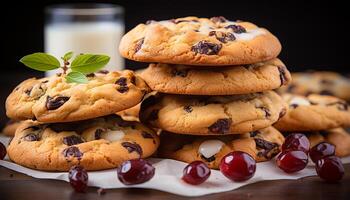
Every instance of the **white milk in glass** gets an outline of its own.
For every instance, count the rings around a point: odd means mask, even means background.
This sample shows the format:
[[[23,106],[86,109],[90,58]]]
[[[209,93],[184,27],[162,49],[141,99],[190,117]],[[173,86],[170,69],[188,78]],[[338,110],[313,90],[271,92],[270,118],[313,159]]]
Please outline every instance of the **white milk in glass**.
[[[124,68],[124,59],[120,55],[118,49],[119,43],[124,32],[124,25],[119,22],[76,22],[72,23],[59,23],[49,24],[45,26],[45,52],[50,54],[58,58],[62,57],[66,52],[73,51],[75,56],[82,53],[104,54],[110,56],[110,61],[104,69],[111,70],[120,70]],[[57,73],[54,69],[53,71],[46,72],[47,76]]]

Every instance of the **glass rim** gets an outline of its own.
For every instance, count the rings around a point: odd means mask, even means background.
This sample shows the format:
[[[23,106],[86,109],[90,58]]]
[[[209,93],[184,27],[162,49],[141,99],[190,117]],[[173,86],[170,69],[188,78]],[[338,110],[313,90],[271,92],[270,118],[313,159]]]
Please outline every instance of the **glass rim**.
[[[66,4],[56,4],[48,6],[45,9],[45,13],[48,14],[58,15],[85,16],[107,15],[122,14],[124,13],[124,8],[121,6],[115,4],[101,3],[68,3]]]

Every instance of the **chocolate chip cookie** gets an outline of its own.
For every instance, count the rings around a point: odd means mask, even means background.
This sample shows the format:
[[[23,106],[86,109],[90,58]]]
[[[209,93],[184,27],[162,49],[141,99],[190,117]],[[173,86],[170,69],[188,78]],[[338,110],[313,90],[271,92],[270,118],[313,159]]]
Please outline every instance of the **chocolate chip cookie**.
[[[176,19],[160,21],[156,21],[150,20],[144,24],[140,24],[127,33],[122,39],[120,43],[119,50],[122,56],[135,61],[177,64],[196,65],[209,65],[213,66],[226,65],[236,65],[257,63],[277,57],[281,50],[281,45],[278,39],[267,30],[248,22],[236,22],[228,20],[223,17],[202,18],[194,17],[186,17]]]
[[[46,124],[27,120],[17,129],[16,133],[7,150],[9,158],[16,163],[29,168],[48,171],[65,171],[69,170],[71,166],[79,164],[87,170],[100,170],[118,167],[124,160],[149,157],[155,152],[159,144],[159,137],[150,129],[137,122],[124,121],[117,115],[103,117],[84,121],[66,123]]]
[[[328,96],[315,94],[308,95],[307,97],[296,95],[289,94],[285,94],[281,96],[286,102],[289,106],[287,113],[274,125],[278,130],[283,131],[310,131],[325,130],[339,127],[343,126],[345,127],[350,126],[350,112],[348,104],[343,100],[332,96]]]
[[[10,120],[9,120],[4,127],[1,132],[5,135],[8,136],[14,136],[15,133],[17,128],[18,128],[22,121]]]
[[[283,135],[273,127],[269,127],[256,131],[239,135],[209,136],[195,136],[162,132],[160,135],[161,144],[158,150],[158,152],[161,157],[175,159],[189,163],[198,160],[205,162],[210,168],[218,169],[221,159],[230,152],[235,151],[242,151],[249,154],[258,162],[266,161],[271,159],[280,152],[280,148],[284,140]]]
[[[329,95],[338,97],[347,101],[350,101],[350,79],[337,73],[328,71],[316,71],[312,72],[308,72],[292,73],[293,81],[289,86],[281,87],[278,91],[281,93],[287,93],[285,92],[302,95],[306,95],[313,93],[324,95]]]
[[[340,128],[337,128],[333,129],[320,131],[310,132],[304,133],[308,136],[311,146],[312,147],[320,143],[321,142],[327,142],[332,144],[335,145],[336,149],[336,155],[340,157],[344,157],[350,155],[350,133],[345,130],[346,129]]]
[[[158,94],[145,99],[141,104],[140,117],[141,121],[149,124],[154,127],[171,132],[182,134],[207,135],[240,134],[264,128],[269,126],[277,121],[286,111],[286,106],[279,95],[272,91],[250,94],[244,95],[216,96],[201,96]]]
[[[127,70],[120,72],[107,72],[103,71],[88,75],[89,82],[85,84],[67,83],[64,75],[58,75],[48,78],[36,79],[34,78],[26,80],[14,89],[7,99],[6,104],[6,112],[8,117],[16,120],[35,119],[41,122],[65,122],[89,119],[114,113],[134,106],[138,104],[149,89],[145,82],[131,71]]]
[[[252,93],[275,89],[288,84],[291,80],[291,76],[285,65],[277,58],[268,61],[249,65],[223,67],[219,68],[197,68],[186,65],[175,65],[159,63],[157,64],[151,64],[141,75],[151,89],[159,92],[175,94],[202,95],[221,95],[244,94]]]

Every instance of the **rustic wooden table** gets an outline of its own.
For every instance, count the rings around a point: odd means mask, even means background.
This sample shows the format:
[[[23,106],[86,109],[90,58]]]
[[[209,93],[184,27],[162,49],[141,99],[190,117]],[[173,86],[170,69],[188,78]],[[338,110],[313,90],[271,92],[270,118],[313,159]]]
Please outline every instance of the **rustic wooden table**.
[[[107,190],[104,195],[99,196],[97,192],[97,188],[89,188],[87,192],[82,194],[74,192],[68,183],[62,181],[48,180],[43,180],[35,179],[25,175],[0,167],[0,200],[6,200],[10,199],[17,200],[53,200],[57,199],[62,200],[66,199],[73,200],[89,200],[102,199],[106,200],[111,199],[128,199],[133,200],[146,199],[150,200],[179,199],[187,199],[187,197],[183,197],[159,191],[144,189],[119,189]],[[218,199],[223,200],[233,199],[238,200],[242,199],[275,200],[281,199],[286,200],[298,200],[307,199],[311,200],[323,199],[321,200],[330,199],[334,200],[345,199],[350,200],[350,164],[345,165],[346,170],[346,174],[342,182],[335,184],[328,184],[316,177],[309,177],[297,180],[284,180],[259,182],[254,184],[248,185],[233,191],[193,198],[191,199],[214,200]]]

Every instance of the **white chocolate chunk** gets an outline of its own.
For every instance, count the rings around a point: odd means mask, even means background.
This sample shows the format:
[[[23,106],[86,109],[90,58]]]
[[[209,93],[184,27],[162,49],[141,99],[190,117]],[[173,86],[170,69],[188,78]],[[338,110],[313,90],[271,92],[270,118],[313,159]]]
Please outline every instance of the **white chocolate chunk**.
[[[294,97],[291,99],[289,104],[291,105],[295,104],[293,105],[303,105],[307,106],[311,105],[309,101],[307,99],[300,97]]]
[[[199,145],[199,150],[198,150],[200,154],[204,156],[205,158],[209,158],[213,156],[219,152],[224,144],[222,141],[218,140],[207,140],[203,142],[202,142],[200,146]]]
[[[101,139],[102,138],[112,142],[115,141],[121,140],[125,135],[125,133],[123,131],[119,130],[114,130],[116,131],[109,130],[109,131],[105,132],[101,135]]]

